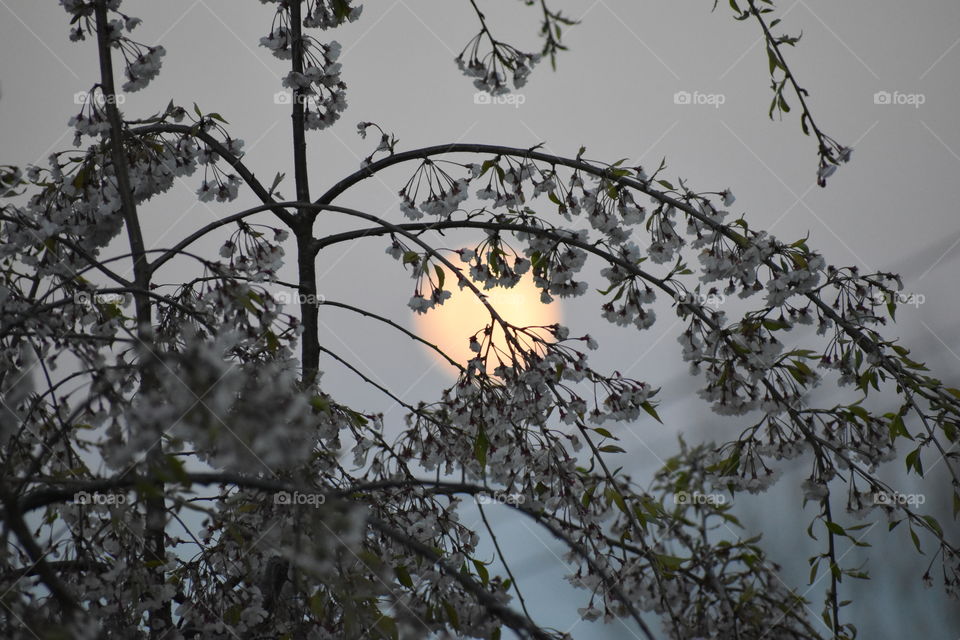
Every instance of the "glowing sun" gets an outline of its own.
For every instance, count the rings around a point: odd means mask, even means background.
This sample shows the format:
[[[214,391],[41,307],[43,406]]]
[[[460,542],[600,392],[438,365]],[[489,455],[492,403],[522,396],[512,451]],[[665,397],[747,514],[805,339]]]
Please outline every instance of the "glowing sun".
[[[456,362],[463,364],[477,355],[469,347],[469,338],[481,331],[490,321],[490,313],[470,288],[459,289],[455,279],[448,271],[446,275],[446,287],[451,293],[451,299],[423,314],[414,314],[416,332],[426,340],[434,344]],[[522,276],[519,282],[513,288],[507,289],[500,287],[484,290],[482,284],[477,287],[486,297],[487,301],[506,322],[518,327],[534,327],[554,324],[560,321],[560,304],[556,301],[544,305],[540,299],[540,291],[534,284],[532,276],[529,272]],[[494,326],[493,342],[498,348],[506,350],[505,340],[500,326]],[[451,374],[456,370],[431,348],[430,353],[444,364]],[[496,358],[491,356],[488,362],[488,370],[492,371],[497,364]],[[537,331],[540,336],[547,337],[545,331]],[[483,343],[483,335],[479,333],[478,338]]]

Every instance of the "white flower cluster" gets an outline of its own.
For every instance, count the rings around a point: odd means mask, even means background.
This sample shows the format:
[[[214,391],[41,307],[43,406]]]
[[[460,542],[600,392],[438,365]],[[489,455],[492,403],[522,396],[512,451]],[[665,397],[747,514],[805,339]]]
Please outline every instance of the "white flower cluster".
[[[514,87],[518,89],[525,85],[533,67],[541,60],[540,54],[525,53],[505,43],[492,41],[490,51],[481,56],[479,52],[480,44],[484,35],[482,31],[472,39],[455,59],[457,66],[466,76],[474,79],[474,86],[493,95],[501,95],[509,92],[507,81],[508,75],[512,77]]]
[[[749,297],[762,287],[759,271],[763,265],[777,250],[776,240],[765,232],[760,232],[750,238],[749,246],[729,248],[715,235],[706,239],[712,245],[699,254],[701,269],[700,281],[707,283],[722,280],[728,280],[729,284],[725,291],[728,295],[739,289],[739,297]]]
[[[650,258],[655,263],[662,264],[674,261],[676,255],[684,245],[684,241],[676,230],[674,219],[676,209],[669,205],[663,205],[651,214],[651,220],[648,224],[652,239],[647,251]]]
[[[0,383],[0,446],[6,446],[8,437],[14,434],[24,422],[26,404],[34,391],[33,378],[29,375],[18,375],[14,376],[4,376]],[[8,348],[0,349],[0,368],[5,371],[30,371],[36,361],[35,355],[25,340],[16,345],[12,345]],[[0,284],[0,306],[4,311],[0,318],[8,314],[7,305],[11,303],[9,290]]]
[[[283,78],[282,85],[295,91],[295,99],[304,100],[305,128],[312,130],[320,130],[329,127],[340,118],[340,114],[346,109],[346,85],[340,78],[341,65],[337,61],[342,47],[335,41],[325,45],[311,41],[309,49],[305,38],[305,55],[312,63],[304,67],[304,72],[291,71]]]
[[[453,460],[471,477],[509,488],[509,494],[521,497],[525,508],[583,512],[586,506],[580,502],[584,478],[576,472],[576,461],[562,441],[567,440],[576,452],[581,445],[578,437],[551,430],[547,425],[557,408],[564,424],[584,426],[589,423],[626,422],[636,420],[654,393],[645,383],[616,376],[607,378],[589,369],[585,354],[564,344],[569,335],[565,327],[549,327],[551,337],[510,329],[510,347],[496,354],[490,349],[490,332],[482,332],[480,354],[471,363],[456,385],[444,392],[441,402],[410,417],[411,425],[400,442],[428,469],[449,469]],[[591,407],[570,386],[583,382],[592,383],[595,406]],[[586,510],[598,517],[611,513],[611,505],[597,501]],[[500,360],[489,377],[487,359]],[[555,488],[545,493],[538,484]]]
[[[629,190],[616,188],[602,180],[596,187],[584,190],[584,197],[571,207],[571,213],[583,213],[593,228],[605,234],[611,243],[622,244],[628,241],[630,234],[628,227],[642,223],[645,218],[645,209],[637,204]],[[614,199],[610,195],[611,190],[617,191]]]
[[[400,210],[409,220],[420,220],[424,215],[444,218],[449,217],[468,197],[471,177],[455,179],[433,162],[428,160],[423,162],[399,193],[401,199]]]
[[[534,233],[517,233],[517,239],[527,243],[524,252],[531,262],[534,281],[541,290],[541,302],[548,303],[553,300],[552,296],[567,297],[581,296],[587,289],[587,282],[574,279],[586,262],[587,253],[578,247]],[[586,230],[577,231],[557,229],[554,233],[562,238],[584,242],[589,239]]]
[[[462,249],[457,251],[460,259],[463,263],[470,264],[469,274],[472,281],[484,289],[499,287],[511,288],[517,284],[523,275],[529,271],[531,264],[530,260],[505,247],[497,238],[493,238],[480,249],[480,253],[472,249]]]
[[[234,175],[228,175],[225,181],[218,179],[214,181],[209,181],[205,179],[197,190],[197,195],[200,202],[209,202],[215,200],[218,202],[226,202],[234,200],[237,197],[241,183],[240,179]]]
[[[95,27],[91,18],[94,14],[94,2],[90,0],[60,0],[60,4],[66,12],[72,16],[69,40],[75,42],[85,40],[87,33],[95,34]],[[110,20],[108,26],[108,39],[113,41],[119,38],[125,26],[128,32],[142,22],[137,18],[132,18],[121,14],[124,20]],[[107,0],[105,4],[108,12],[118,12],[122,0]]]
[[[270,360],[245,364],[229,356],[247,340],[232,332],[223,332],[213,340],[188,337],[179,353],[165,355],[166,365],[158,372],[159,384],[157,389],[139,393],[127,416],[134,431],[143,430],[151,434],[156,427],[173,437],[168,445],[172,451],[187,445],[215,468],[248,471],[255,469],[268,472],[301,464],[309,458],[313,446],[321,438],[334,438],[338,431],[312,409],[308,395],[299,390],[298,364],[294,359]]]
[[[766,285],[767,291],[767,302],[771,307],[780,306],[789,298],[794,295],[807,293],[813,291],[820,282],[820,273],[826,266],[825,260],[819,254],[812,254],[804,257],[802,266],[789,270],[785,270],[775,277],[768,280]]]
[[[67,125],[75,129],[74,146],[80,146],[83,136],[96,137],[110,133],[110,124],[105,109],[97,105],[93,98],[94,92],[86,94],[91,98],[86,101],[78,113],[70,117]]]
[[[282,85],[294,91],[293,99],[304,105],[305,127],[310,130],[322,130],[334,124],[346,108],[346,85],[340,78],[341,66],[337,61],[341,52],[341,45],[335,41],[324,44],[307,35],[301,35],[303,62],[303,72],[290,70],[282,80]],[[346,20],[353,21],[359,17],[362,7],[351,7],[348,0],[330,5],[324,0],[309,0],[303,20],[303,26],[324,29],[337,26]],[[259,44],[269,50],[276,58],[288,60],[292,58],[293,48],[290,9],[287,2],[272,0],[264,1],[277,3],[277,13],[270,33],[260,38]]]
[[[619,326],[626,326],[632,323],[640,330],[648,329],[655,323],[656,315],[652,308],[643,306],[652,304],[656,298],[655,292],[647,285],[638,285],[636,278],[622,279],[618,277],[617,271],[618,267],[614,265],[603,270],[602,275],[611,280],[611,288],[617,285],[617,293],[612,301],[605,302],[601,307],[602,315],[606,320]]]
[[[325,0],[309,0],[303,19],[303,26],[311,28],[318,28],[324,30],[338,27],[346,21],[353,22],[359,18],[363,9],[363,5],[351,6],[352,0],[341,0],[337,1]]]
[[[523,191],[523,181],[532,180],[537,169],[533,163],[527,162],[514,163],[507,158],[507,169],[502,168],[496,160],[487,162],[478,169],[473,169],[475,176],[480,177],[489,171],[490,175],[486,187],[477,191],[475,195],[479,200],[494,200],[493,208],[515,208],[527,201]]]
[[[452,296],[450,290],[444,288],[446,278],[449,274],[440,265],[438,260],[435,264],[429,257],[411,250],[394,238],[386,250],[386,253],[403,264],[412,266],[412,272],[411,276],[416,282],[414,295],[409,299],[408,306],[419,315],[425,313],[429,310],[441,305]],[[461,279],[460,286],[465,286]],[[430,293],[424,294],[428,289]]]
[[[157,45],[147,48],[146,52],[139,52],[135,58],[127,62],[125,69],[127,81],[122,84],[123,91],[135,92],[147,86],[159,73],[162,63],[161,58],[167,53],[163,46]]]
[[[278,229],[274,231],[273,241],[268,240],[266,236],[248,227],[243,227],[220,247],[220,257],[229,260],[229,265],[224,267],[222,275],[239,276],[254,282],[264,282],[274,278],[283,265],[284,250],[281,243],[289,236],[286,231]]]

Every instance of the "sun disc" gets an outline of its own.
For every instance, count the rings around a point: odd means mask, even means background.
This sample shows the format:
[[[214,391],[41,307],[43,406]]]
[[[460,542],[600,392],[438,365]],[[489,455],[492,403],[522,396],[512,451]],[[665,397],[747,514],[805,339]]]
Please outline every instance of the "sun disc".
[[[416,331],[421,337],[432,343],[458,363],[463,364],[477,355],[469,348],[469,339],[491,322],[489,311],[470,288],[460,289],[451,275],[446,273],[446,286],[453,295],[442,305],[434,308],[423,314],[415,314]],[[477,286],[488,302],[504,320],[517,327],[536,327],[554,324],[560,322],[560,303],[555,301],[545,305],[540,299],[540,290],[535,285],[531,274],[527,272],[513,288],[496,287],[484,290],[482,285]],[[506,351],[505,339],[501,328],[495,326],[493,344]],[[455,372],[454,367],[431,348],[430,353],[445,364],[451,373]],[[488,359],[488,373],[497,365],[496,357]],[[546,331],[540,330],[538,334],[545,337]],[[482,340],[483,336],[478,334],[478,339]]]

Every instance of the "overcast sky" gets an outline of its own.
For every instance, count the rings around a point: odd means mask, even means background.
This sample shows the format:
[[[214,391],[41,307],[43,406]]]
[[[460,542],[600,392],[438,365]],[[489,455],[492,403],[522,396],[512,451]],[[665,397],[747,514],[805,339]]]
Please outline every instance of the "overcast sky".
[[[853,160],[833,176],[826,190],[815,186],[815,143],[801,134],[796,111],[777,123],[766,117],[770,96],[766,56],[755,24],[734,22],[725,1],[711,14],[711,2],[564,1],[552,3],[583,22],[564,35],[569,48],[553,74],[545,63],[535,70],[519,105],[474,103],[474,89],[452,60],[478,28],[466,0],[382,0],[368,3],[360,20],[331,35],[343,45],[343,71],[350,107],[332,130],[307,136],[313,194],[355,170],[377,141],[356,136],[355,123],[370,119],[398,135],[401,150],[451,141],[498,143],[524,147],[544,142],[546,150],[571,157],[584,144],[589,158],[656,167],[665,156],[670,178],[683,177],[697,190],[732,189],[737,198],[732,211],[787,241],[805,236],[832,264],[898,271],[921,305],[901,309],[894,332],[945,380],[955,379],[960,345],[955,277],[960,244],[956,183],[960,170],[960,45],[960,4],[952,0],[909,3],[886,0],[783,0],[777,3],[785,31],[804,34],[799,46],[786,52],[823,130],[854,149]],[[233,135],[246,141],[247,163],[266,182],[279,170],[291,177],[280,190],[292,197],[289,111],[272,100],[285,67],[256,44],[268,32],[273,9],[251,0],[179,0],[126,2],[123,9],[145,20],[135,36],[167,47],[162,74],[147,90],[127,96],[123,109],[129,118],[162,110],[169,100],[223,114]],[[67,16],[53,0],[0,0],[0,163],[27,164],[71,144],[66,122],[77,109],[73,94],[89,89],[96,79],[95,45],[67,42]],[[624,467],[644,479],[674,450],[678,432],[693,440],[729,436],[731,423],[718,422],[692,394],[695,384],[679,360],[678,329],[664,306],[658,323],[646,334],[613,329],[599,318],[596,296],[567,306],[563,315],[575,333],[592,332],[605,344],[594,363],[662,386],[664,426],[642,420],[624,436]],[[407,400],[430,399],[450,378],[419,347],[337,310],[323,310],[321,341]],[[319,257],[320,294],[364,305],[413,326],[405,305],[413,285],[385,254],[382,239],[329,250]],[[535,610],[561,628],[576,625],[578,596],[552,592],[563,566],[525,525],[506,521],[519,571],[533,573],[530,601]],[[193,192],[200,180],[198,176],[142,209],[148,238],[163,248],[192,229],[255,201],[249,193],[231,208],[198,204]],[[875,603],[861,601],[852,613],[867,638],[872,624],[889,631],[907,623],[926,625],[926,638],[955,640],[958,629],[946,621],[946,604],[934,591],[898,608],[873,616]],[[775,555],[802,588],[808,552],[795,553],[803,533],[787,534],[756,513],[782,503],[777,513],[796,512],[800,493],[788,487],[761,500],[743,500],[747,520],[778,542]],[[529,51],[537,47],[538,12],[517,2],[481,2],[498,36]],[[398,220],[396,192],[409,174],[399,169],[350,191],[339,203]],[[402,415],[390,402],[331,365],[324,379],[327,390],[358,408],[386,411],[395,423]],[[582,622],[573,630],[576,638],[634,637]],[[893,574],[873,586],[883,598],[894,596]],[[676,104],[676,92],[686,92],[712,104]],[[346,228],[342,221],[320,217],[318,231]],[[909,573],[901,589],[917,594],[918,576]],[[202,250],[217,251],[213,239]]]

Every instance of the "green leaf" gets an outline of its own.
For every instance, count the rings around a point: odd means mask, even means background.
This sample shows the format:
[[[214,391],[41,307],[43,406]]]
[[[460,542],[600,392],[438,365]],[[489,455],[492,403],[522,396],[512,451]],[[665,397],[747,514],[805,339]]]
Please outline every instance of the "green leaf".
[[[377,618],[375,625],[382,634],[386,637],[395,640],[399,637],[399,631],[395,619],[385,614],[380,613]]]
[[[332,6],[334,13],[338,20],[343,20],[348,18],[351,10],[348,0],[332,0]]]
[[[907,472],[909,472],[911,468],[915,469],[918,475],[923,476],[922,462],[920,458],[920,447],[919,447],[908,454],[905,459]]]
[[[414,588],[414,584],[410,575],[406,567],[402,565],[397,565],[394,570],[398,580],[403,586],[412,589]]]
[[[608,444],[598,448],[599,451],[609,453],[625,453],[626,451],[622,448],[616,445]]]
[[[917,550],[921,555],[925,555],[922,550],[920,545],[919,538],[911,526],[909,530],[910,532],[911,538]]]
[[[833,522],[829,521],[825,521],[826,528],[833,534],[845,536],[846,534],[844,528],[837,524]]]
[[[443,268],[439,265],[434,264],[434,268],[438,279],[438,288],[442,290],[444,286],[445,278],[445,272]]]
[[[321,618],[324,616],[325,609],[324,602],[324,592],[319,588],[308,600],[308,605],[310,610],[316,617]]]
[[[773,49],[769,46],[767,47],[768,59],[769,72],[771,76],[780,65],[776,55]]]
[[[668,555],[655,554],[656,559],[660,565],[671,571],[675,571],[679,569],[685,560],[679,557]]]
[[[490,443],[483,429],[479,429],[474,445],[474,453],[475,457],[480,464],[482,468],[486,466],[487,457],[487,453],[489,449]]]
[[[285,173],[278,172],[275,177],[269,191],[272,196],[276,189],[285,177]]]
[[[897,414],[889,421],[888,428],[891,444],[899,436],[912,440],[913,438],[906,428],[901,415]]]
[[[473,559],[474,568],[475,567],[483,585],[486,586],[489,584],[489,573],[484,563],[476,559]]]
[[[957,426],[954,422],[946,421],[942,425],[942,429],[945,435],[950,442],[954,442],[957,440],[958,434]]]
[[[936,532],[939,537],[943,538],[943,531],[941,526],[937,520],[933,516],[927,515],[922,516],[922,517],[932,529]]]
[[[451,625],[455,630],[459,630],[459,618],[456,610],[448,601],[444,600],[442,604],[444,608]]]
[[[644,410],[655,419],[662,424],[662,420],[657,413],[653,405],[650,402],[646,401],[641,404],[641,406]]]

